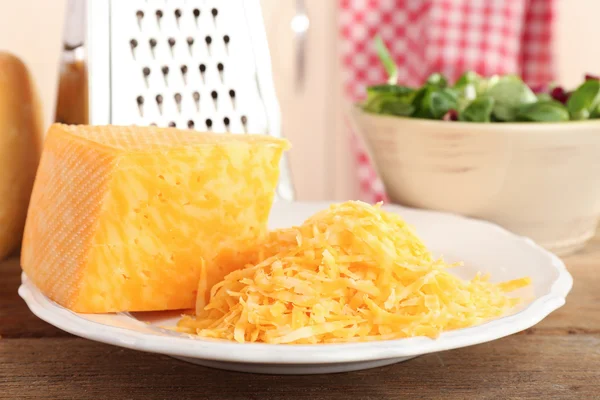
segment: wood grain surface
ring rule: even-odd
[[[530,399],[600,399],[600,238],[597,237],[585,250],[564,259],[576,282],[566,305],[533,328],[512,336],[485,344],[424,356],[396,365],[363,371],[328,375],[302,376],[277,376],[236,373],[200,367],[162,356],[123,349],[78,338],[56,329],[33,316],[16,292],[20,282],[20,268],[16,256],[0,264],[0,399],[257,399],[261,400],[290,399]]]

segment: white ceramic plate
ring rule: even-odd
[[[177,313],[129,313],[95,315],[74,313],[56,304],[43,295],[24,274],[19,292],[33,313],[48,323],[73,334],[93,340],[132,349],[169,355],[206,366],[248,372],[286,374],[330,373],[362,369],[391,364],[423,354],[458,348],[494,340],[523,330],[536,324],[553,311],[562,306],[572,286],[572,278],[559,258],[543,249],[530,240],[515,235],[493,224],[442,213],[416,210],[395,206],[386,206],[388,210],[397,212],[416,228],[417,232],[436,255],[443,255],[447,261],[465,261],[465,266],[451,270],[463,278],[470,278],[478,271],[490,273],[493,281],[502,281],[527,276],[532,278],[533,286],[519,294],[531,297],[531,301],[512,314],[478,326],[444,333],[437,339],[422,337],[377,342],[317,345],[286,345],[248,344],[202,339],[166,330],[160,326],[173,326],[179,317]],[[329,206],[325,203],[276,203],[272,211],[270,225],[276,227],[298,224],[315,212]]]

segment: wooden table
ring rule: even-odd
[[[345,399],[410,399],[441,398],[446,399],[600,399],[600,238],[596,238],[586,249],[565,259],[576,283],[566,305],[532,329],[486,344],[419,357],[407,362],[381,368],[357,372],[317,376],[275,376],[235,373],[199,367],[164,356],[127,350],[75,337],[36,319],[16,293],[21,280],[18,259],[14,257],[0,264],[0,399],[205,399]]]

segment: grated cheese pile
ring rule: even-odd
[[[178,330],[207,337],[247,342],[305,344],[381,340],[425,335],[434,339],[443,331],[472,326],[502,315],[521,301],[506,294],[530,283],[528,277],[495,285],[479,274],[470,281],[463,281],[446,270],[453,266],[433,257],[425,246],[399,216],[362,202],[346,202],[317,213],[300,226],[272,231],[266,241],[255,248],[259,262],[233,272],[212,288],[209,301],[206,305],[200,289],[196,316],[184,316],[178,325]]]

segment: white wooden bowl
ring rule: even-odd
[[[392,201],[407,206],[451,212],[495,222],[514,232],[531,238],[556,254],[565,255],[580,249],[595,233],[600,214],[600,120],[558,123],[471,123],[436,121],[369,114],[355,107],[351,113],[357,129],[362,136],[377,170]]]

